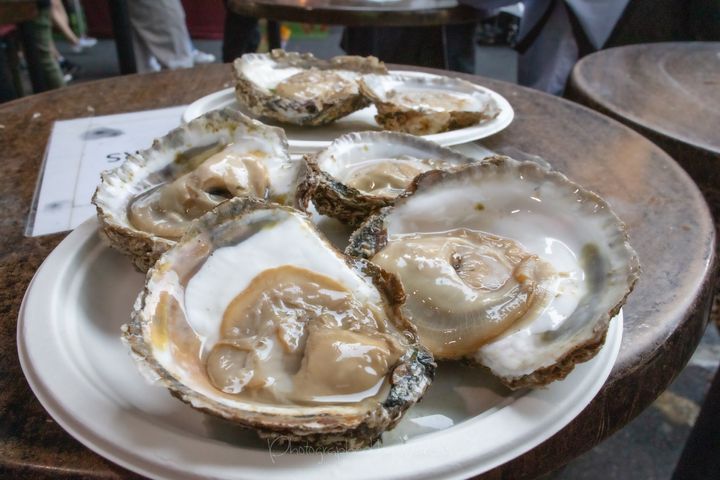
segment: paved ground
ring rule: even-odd
[[[543,480],[597,480],[614,479],[661,480],[670,478],[683,446],[697,415],[720,359],[720,336],[714,325],[709,325],[700,345],[688,365],[668,389],[646,410],[632,422],[604,442],[558,471]]]
[[[694,422],[707,389],[720,360],[720,337],[714,325],[709,325],[701,344],[687,367],[664,394],[649,408],[626,427],[592,450],[574,461],[562,469],[547,476],[546,480],[590,480],[631,478],[649,480],[669,479],[686,438]],[[118,75],[118,70],[113,41],[104,40],[92,49],[80,54],[66,53],[67,58],[81,66],[82,70],[75,81],[84,81]],[[516,55],[512,50],[502,47],[483,47],[477,49],[476,65],[478,74],[509,81],[516,81]],[[325,39],[290,39],[287,50],[310,51],[321,57],[326,57],[342,53],[339,47],[339,30],[333,29]],[[220,41],[195,41],[197,48],[220,57]],[[61,51],[67,51],[66,46],[60,45]]]

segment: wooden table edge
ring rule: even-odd
[[[661,126],[648,127],[644,125],[642,119],[632,114],[622,115],[614,111],[613,105],[600,96],[587,82],[580,72],[591,61],[594,54],[590,54],[580,59],[572,69],[565,95],[569,99],[612,118],[633,129],[655,142],[659,138],[661,142],[671,142],[680,143],[696,150],[705,155],[718,156],[720,152],[711,149],[707,146],[688,139],[678,139],[672,132]],[[597,52],[595,54],[613,50],[619,50],[633,47],[633,45],[615,47]],[[678,42],[659,42],[652,45],[672,45]],[[707,43],[705,42],[688,42],[692,43]]]

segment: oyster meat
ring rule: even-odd
[[[327,148],[315,154],[305,156],[306,167],[305,178],[301,183],[298,195],[305,204],[311,198],[319,213],[334,217],[347,224],[357,225],[372,212],[393,203],[396,197],[408,187],[416,176],[429,170],[453,168],[466,165],[475,160],[426,140],[406,134],[390,132],[361,132],[344,135],[338,138]]]
[[[374,103],[377,109],[376,121],[386,130],[405,132],[417,135],[428,135],[466,127],[495,118],[500,112],[498,105],[486,90],[467,81],[443,76],[420,76],[397,73],[389,75],[380,75],[370,74],[363,76],[359,83],[361,92]]]
[[[408,296],[404,312],[417,327],[421,341],[439,359],[465,359],[487,367],[511,388],[543,385],[566,376],[578,362],[589,360],[602,347],[610,319],[617,314],[638,278],[639,264],[623,225],[604,200],[557,173],[530,162],[520,163],[506,157],[494,157],[452,172],[430,171],[418,177],[406,195],[367,220],[352,236],[347,253],[366,258],[400,277]]]
[[[387,74],[384,64],[374,57],[339,56],[326,60],[317,59],[311,54],[274,50],[267,54],[246,54],[235,60],[233,67],[236,83],[236,93],[239,103],[255,116],[273,119],[281,122],[299,125],[315,126],[327,124],[369,105],[369,101],[359,93],[358,80],[363,73]]]
[[[303,166],[302,162],[291,160],[285,135],[281,129],[267,126],[230,108],[208,113],[171,132],[167,136],[155,141],[152,147],[128,158],[119,168],[104,173],[93,198],[102,228],[113,247],[131,256],[136,267],[145,272],[158,257],[181,237],[191,221],[227,199],[239,196],[252,196],[290,205],[296,205],[297,180]]]
[[[419,400],[432,380],[435,366],[431,355],[417,342],[415,330],[399,311],[404,295],[398,280],[365,260],[348,258],[328,244],[303,212],[249,198],[236,198],[223,203],[193,223],[184,237],[158,260],[148,274],[145,288],[138,298],[131,323],[123,327],[124,337],[144,373],[168,387],[173,395],[196,408],[257,430],[262,437],[319,446],[338,445],[351,448],[366,447],[399,421],[405,410]]]

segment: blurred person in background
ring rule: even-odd
[[[579,58],[603,47],[628,4],[630,0],[523,0],[524,13],[521,21],[516,49],[520,53],[518,68],[518,80],[519,84],[557,95],[562,94],[573,66]],[[485,10],[516,3],[511,0],[460,0],[461,3]]]
[[[518,79],[520,84],[558,95],[563,93],[573,67],[580,58],[600,49],[631,44],[665,41],[720,41],[720,0],[524,0],[525,10],[520,26],[516,48],[520,54],[519,60]],[[490,4],[508,4],[500,0],[459,0],[464,3],[485,9]]]
[[[70,26],[68,15],[63,3],[62,0],[51,0],[51,15],[54,27],[64,36],[71,45],[72,52],[79,53],[85,48],[91,48],[97,44],[97,39],[84,36],[78,37]]]
[[[556,95],[562,94],[572,68],[579,58],[603,47],[630,0],[523,0],[524,12],[517,37],[516,49],[519,53],[518,72],[518,83]],[[385,62],[444,68],[473,74],[475,70],[474,36],[475,24],[445,25],[444,30],[436,27],[388,27],[346,28],[341,45],[348,54],[375,55]],[[464,4],[475,8],[490,16],[499,8],[520,3],[516,0],[459,0]]]
[[[84,36],[78,37],[70,26],[69,18],[62,0],[51,0],[51,16],[53,25],[66,39],[70,43],[72,52],[79,53],[84,49],[94,47],[97,43],[97,39]],[[66,59],[58,50],[52,40],[51,47],[53,55],[60,66],[65,82],[69,83],[80,69],[80,67]]]
[[[520,54],[518,73],[518,80],[520,84],[558,95],[563,93],[571,71],[578,59],[603,47],[628,4],[630,0],[604,0],[599,2],[591,0],[527,0],[525,12],[526,17],[520,26],[518,50]]]
[[[196,64],[212,62],[216,59],[213,55],[194,49],[185,21],[185,13],[180,0],[128,0],[127,4],[132,30],[133,43],[138,73],[154,72],[163,69],[189,68]]]
[[[38,14],[33,20],[26,22],[22,28],[22,35],[28,39],[33,52],[25,52],[26,59],[35,63],[31,72],[31,77],[34,93],[38,93],[44,91],[61,87],[65,85],[64,76],[58,63],[53,53],[54,46],[52,38],[51,0],[37,0]]]

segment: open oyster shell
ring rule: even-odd
[[[639,276],[639,260],[628,242],[625,227],[605,201],[559,174],[529,162],[521,163],[505,157],[494,157],[453,172],[430,171],[418,177],[406,195],[367,220],[352,236],[347,253],[369,259],[399,276],[408,295],[403,311],[418,328],[420,339],[438,358],[464,359],[485,366],[511,388],[539,386],[565,377],[577,363],[591,359],[603,345],[610,319],[618,313]]]
[[[326,60],[317,59],[309,53],[286,52],[278,49],[266,54],[246,54],[234,61],[233,68],[236,81],[236,93],[239,103],[245,106],[254,116],[271,118],[282,122],[299,125],[314,126],[327,124],[369,105],[369,101],[359,94],[357,79],[364,73],[387,73],[384,64],[374,57],[339,56]]]
[[[359,81],[361,93],[372,101],[377,109],[376,121],[386,130],[397,131],[420,135],[433,134],[466,127],[494,118],[500,113],[499,107],[489,93],[467,81],[443,76],[414,76],[399,73],[390,75],[366,75]]]
[[[341,445],[344,449],[370,446],[385,430],[393,427],[409,407],[420,399],[432,380],[435,366],[432,357],[417,341],[413,326],[399,313],[404,294],[398,280],[365,260],[348,258],[329,245],[304,214],[288,207],[267,204],[255,199],[236,198],[225,202],[195,222],[181,241],[164,254],[148,273],[145,288],[136,301],[131,323],[123,327],[123,339],[131,348],[143,374],[165,386],[176,397],[198,409],[256,430],[260,436],[279,442],[296,442],[318,446]]]
[[[394,202],[395,198],[406,189],[417,175],[428,170],[453,168],[466,165],[475,160],[432,142],[406,134],[390,132],[361,132],[342,135],[324,150],[304,157],[307,167],[298,193],[301,203],[307,204],[310,197],[319,213],[334,217],[347,224],[357,225],[371,213]]]
[[[101,227],[113,247],[130,256],[138,270],[146,271],[162,253],[172,246],[192,220],[231,197],[251,195],[288,205],[296,205],[295,195],[298,177],[305,165],[290,158],[285,133],[279,128],[267,126],[232,109],[223,109],[210,112],[172,131],[165,136],[154,141],[152,147],[129,157],[120,167],[102,174],[101,181],[93,197]]]

